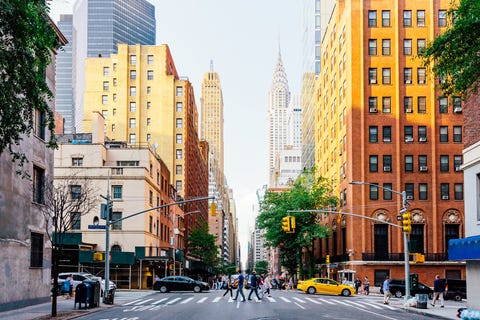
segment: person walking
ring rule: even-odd
[[[231,300],[237,300],[239,294],[241,294],[241,295],[243,298],[242,302],[244,302],[246,301],[245,296],[243,292],[244,282],[245,278],[242,273],[241,270],[238,270],[238,276],[235,282],[237,285],[236,297]]]
[[[267,294],[269,298],[270,296],[271,298],[270,290],[272,287],[271,282],[270,275],[266,274],[268,275],[264,278],[263,285],[263,295]]]
[[[365,276],[364,285],[364,291],[365,295],[369,295],[369,290],[370,284],[369,280],[367,276]]]
[[[358,295],[359,289],[361,287],[362,283],[362,280],[361,282],[360,278],[357,277],[354,283],[355,290],[355,294]]]
[[[444,308],[444,298],[445,284],[438,274],[435,276],[434,285],[434,292],[433,299],[431,304],[434,308],[435,304],[435,302],[438,298],[440,300],[441,304],[441,308]]]
[[[386,276],[385,280],[383,283],[384,301],[383,303],[385,304],[389,304],[389,300],[391,296],[390,289],[390,281],[389,276]]]
[[[230,275],[229,274],[223,282],[223,288],[226,290],[223,295],[222,298],[229,292],[232,299],[233,297],[232,280],[232,276]]]
[[[249,280],[250,284],[250,292],[248,298],[248,300],[252,300],[251,297],[253,292],[255,292],[256,295],[258,300],[261,300],[260,296],[259,298],[258,289],[259,283],[257,277],[256,272],[257,271],[253,270]]]

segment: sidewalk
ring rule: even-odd
[[[420,314],[437,319],[448,319],[452,320],[455,319],[459,319],[456,315],[458,309],[462,307],[466,307],[466,302],[457,302],[447,301],[444,308],[441,308],[439,304],[434,307],[430,305],[430,299],[427,304],[427,309],[422,309],[414,307],[408,307],[404,308],[403,306],[403,300],[393,300],[395,301],[390,300],[390,304],[389,305],[394,307],[403,308],[407,311],[405,312]]]

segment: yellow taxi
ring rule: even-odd
[[[313,294],[317,293],[326,294],[347,296],[354,295],[354,289],[348,285],[344,285],[333,280],[328,278],[314,278],[303,281],[299,281],[297,285],[297,289],[305,292],[308,294]]]

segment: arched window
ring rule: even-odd
[[[111,248],[111,252],[121,252],[122,250],[120,246],[118,245],[113,245]]]

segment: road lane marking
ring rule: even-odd
[[[181,304],[185,304],[189,302],[194,299],[194,297],[190,297],[181,302]]]
[[[332,302],[325,299],[317,299],[324,302],[328,304],[334,305],[335,303]]]
[[[144,304],[149,301],[154,300],[152,299],[145,299],[147,300],[143,300],[137,303],[134,304],[136,305],[140,305]]]
[[[286,298],[282,296],[282,297],[279,298],[288,303],[291,303],[291,301]]]
[[[305,309],[305,307],[304,307],[298,303],[296,302],[293,303],[302,309]]]
[[[307,300],[316,304],[323,304],[321,302],[315,299],[309,298],[304,298]]]
[[[374,303],[363,302],[359,302],[357,303],[362,304],[366,306],[367,307],[372,307],[376,309],[382,309],[381,307],[374,304]]]
[[[167,303],[165,304],[170,305],[177,302],[178,301],[182,299],[180,298],[176,298],[172,300],[167,302]]]
[[[142,299],[138,299],[124,304],[123,305],[125,306],[134,304],[140,301],[142,301]]]
[[[352,301],[348,301],[349,304],[355,305],[362,308],[366,308],[368,307],[367,305],[363,305],[363,304]]]
[[[169,299],[170,298],[165,298],[158,300],[151,303],[153,305],[159,304],[160,303]]]
[[[271,302],[276,302],[276,300],[272,297],[267,297],[267,299]]]
[[[203,303],[206,299],[207,301],[207,297],[205,297],[201,298],[198,302],[197,300],[197,303]]]
[[[307,303],[305,301],[299,298],[295,297],[292,298],[295,300],[296,300],[301,303],[303,304]]]
[[[213,301],[213,303],[217,303],[221,298],[222,297],[216,297]]]

